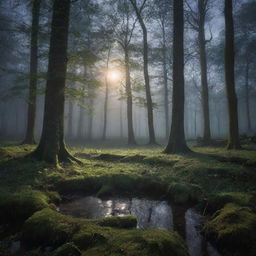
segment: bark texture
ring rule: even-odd
[[[209,105],[208,81],[207,72],[207,65],[206,48],[206,44],[207,42],[205,38],[205,18],[207,10],[207,5],[208,1],[206,0],[198,0],[199,19],[198,26],[198,38],[200,57],[201,79],[202,101],[203,116],[204,124],[203,138],[204,142],[209,142],[211,138],[210,126]]]
[[[69,161],[74,158],[67,151],[64,141],[64,116],[65,86],[67,63],[68,30],[69,26],[70,0],[54,0],[51,30],[49,58],[45,102],[43,129],[39,145],[33,154],[37,159],[46,161],[55,165],[58,165],[59,161]]]
[[[237,102],[237,98],[235,88],[234,61],[235,63],[234,44],[234,32],[233,13],[233,9],[232,0],[225,0],[225,6],[224,10],[225,16],[225,76],[228,105],[229,129],[229,135],[227,149],[240,149],[239,132],[238,119]]]
[[[165,150],[165,153],[173,153],[171,154],[180,153],[185,153],[190,151],[186,144],[185,138],[184,125],[184,98],[185,100],[184,91],[184,16],[183,1],[179,0],[174,0],[173,13],[174,20],[173,49],[173,96],[172,103],[173,101],[172,114],[172,119],[171,130],[168,144]]]
[[[27,125],[25,138],[23,142],[23,144],[35,144],[34,131],[35,127],[36,111],[36,99],[37,81],[38,59],[38,40],[39,26],[40,10],[41,0],[33,0],[32,13],[32,20],[31,37],[30,60],[30,76],[29,91],[28,102]]]
[[[133,145],[136,144],[133,126],[133,109],[132,92],[130,75],[129,56],[128,46],[125,50],[125,77],[126,85],[125,90],[126,88],[127,104],[127,115],[128,133],[128,143],[129,145]]]
[[[145,88],[146,93],[147,109],[148,120],[149,138],[149,144],[156,144],[155,134],[154,127],[153,108],[153,104],[151,94],[150,82],[148,68],[148,46],[147,29],[144,22],[143,18],[141,14],[143,7],[146,2],[145,0],[140,8],[138,7],[136,1],[134,0],[130,0],[130,1],[134,8],[143,33],[143,68],[144,72]]]

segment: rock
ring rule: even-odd
[[[75,243],[67,243],[58,248],[53,252],[53,256],[79,256],[81,255],[81,251],[73,244]]]
[[[184,204],[190,202],[190,201],[194,202],[199,200],[199,199],[202,195],[202,191],[200,187],[196,185],[192,184],[175,183],[171,183],[169,187],[167,193],[168,198],[172,200],[176,203],[180,204]]]
[[[58,246],[66,242],[72,235],[77,226],[75,222],[71,217],[65,216],[53,210],[47,208],[37,212],[28,219],[25,223],[23,227],[22,234],[22,240],[26,245],[30,247],[47,246]]]
[[[232,255],[243,256],[243,255],[250,256],[256,256],[256,214],[252,212],[250,208],[246,207],[242,207],[234,204],[228,204],[223,208],[216,212],[212,219],[205,223],[203,227],[203,232],[206,236],[208,238],[214,242],[219,248],[223,250],[223,248],[227,249],[233,253]]]

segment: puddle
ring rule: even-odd
[[[165,201],[160,201],[137,198],[127,199],[129,198],[110,198],[106,200],[91,196],[88,196],[80,198],[74,198],[68,202],[64,203],[59,206],[59,210],[64,214],[70,215],[76,217],[92,218],[93,219],[114,216],[121,216],[132,215],[137,217],[137,228],[141,229],[156,228],[172,231],[174,227],[173,216],[173,212],[171,206]],[[199,225],[202,221],[202,216],[197,213],[194,209],[191,208],[186,211],[185,218],[186,242],[191,256],[221,256],[218,252],[210,243],[205,240],[198,230]]]

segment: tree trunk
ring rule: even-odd
[[[239,132],[238,119],[237,102],[237,98],[235,90],[234,66],[234,32],[233,15],[233,11],[232,0],[225,0],[225,11],[224,9],[225,17],[225,74],[226,86],[228,105],[229,129],[229,135],[227,149],[240,149]]]
[[[93,95],[90,99],[89,97],[89,103],[90,107],[88,111],[88,130],[86,138],[88,141],[92,140],[93,136],[93,115],[94,107],[93,109],[94,101]]]
[[[133,124],[133,111],[132,92],[130,76],[129,57],[128,48],[126,48],[125,50],[124,48],[125,54],[125,71],[126,87],[127,105],[127,115],[128,133],[128,143],[129,145],[133,145],[136,144],[134,133]]]
[[[194,128],[195,140],[197,137],[197,110],[195,110],[194,117]]]
[[[246,62],[245,75],[245,98],[246,108],[247,124],[247,133],[250,133],[251,131],[251,126],[250,109],[250,105],[249,88],[249,62],[247,58]]]
[[[37,148],[33,153],[36,158],[54,164],[56,167],[60,161],[69,161],[75,159],[67,152],[64,141],[64,97],[67,62],[67,54],[68,32],[69,24],[70,0],[55,0],[53,7],[53,16],[52,21],[48,69],[46,89],[45,100],[44,120],[42,133],[40,142]]]
[[[198,0],[199,20],[199,29],[198,38],[199,46],[200,58],[201,78],[202,102],[203,114],[204,126],[203,139],[206,143],[210,141],[211,137],[210,127],[209,106],[208,82],[207,73],[207,61],[205,45],[206,45],[205,34],[205,16],[206,12],[205,7],[205,0]]]
[[[106,140],[107,123],[108,106],[109,90],[108,78],[109,66],[109,62],[111,50],[111,48],[110,46],[108,50],[107,61],[106,69],[105,80],[105,94],[104,109],[104,113],[103,130],[102,139],[103,141]]]
[[[67,132],[69,139],[72,139],[73,135],[73,104],[70,100],[69,102],[68,109],[68,129],[67,127],[68,133]]]
[[[165,153],[185,153],[190,151],[186,144],[185,138],[184,127],[184,102],[185,98],[184,91],[184,18],[183,1],[179,0],[174,0],[173,13],[174,18],[173,51],[173,96],[172,100],[173,104],[172,109],[172,119],[171,130],[168,144],[165,150]]]
[[[143,50],[144,70],[145,89],[146,91],[147,110],[148,118],[149,139],[149,144],[156,144],[155,133],[154,128],[153,107],[152,99],[151,96],[151,92],[149,76],[148,67],[148,46],[147,33],[147,29],[143,20],[141,13],[142,10],[139,10],[135,0],[135,3],[134,0],[130,0],[130,1],[133,6],[135,11],[142,30],[143,32]]]
[[[162,24],[163,45],[163,68],[164,86],[164,102],[165,120],[165,135],[166,139],[168,138],[169,134],[169,109],[168,92],[168,83],[167,68],[166,43],[166,37],[164,24]]]
[[[30,54],[30,78],[28,102],[27,123],[25,139],[24,138],[23,144],[35,144],[34,131],[35,127],[36,109],[36,98],[37,82],[38,54],[38,40],[39,24],[40,8],[41,0],[34,0],[33,2],[32,13],[31,43]]]
[[[84,129],[84,107],[80,106],[79,109],[78,125],[77,135],[77,139],[79,140],[83,140],[85,136],[83,135],[85,134]],[[85,99],[83,99],[81,103],[84,104],[85,104]]]

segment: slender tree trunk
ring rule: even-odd
[[[106,140],[107,123],[108,106],[109,90],[108,78],[109,66],[109,62],[111,50],[111,48],[110,46],[108,50],[107,61],[106,69],[105,80],[105,94],[104,109],[104,113],[103,130],[102,139],[103,141]]]
[[[93,97],[92,96],[89,100],[90,110],[89,108],[88,115],[88,128],[87,139],[88,141],[92,140],[93,134],[93,115],[94,107],[93,109],[94,101]]]
[[[174,0],[173,13],[174,20],[173,49],[173,96],[172,103],[173,101],[172,114],[172,122],[170,135],[168,144],[165,150],[165,153],[185,153],[190,151],[186,144],[185,138],[184,127],[184,102],[185,98],[184,91],[184,16],[183,1],[179,0]]]
[[[166,42],[166,38],[165,27],[163,23],[162,26],[163,44],[163,69],[164,87],[164,102],[165,120],[165,135],[166,139],[168,138],[169,134],[169,109],[168,92],[168,82],[167,69],[167,65]]]
[[[67,62],[67,50],[69,21],[70,5],[71,0],[55,0],[53,7],[53,16],[52,21],[48,69],[46,89],[43,129],[39,145],[33,154],[37,159],[52,163],[57,166],[59,161],[65,161],[76,160],[67,152],[64,141],[64,96]]]
[[[148,68],[148,44],[147,33],[147,29],[143,20],[141,13],[142,10],[139,10],[135,0],[131,0],[130,1],[133,6],[135,11],[143,33],[143,50],[144,70],[145,89],[146,91],[147,111],[148,119],[149,139],[149,144],[156,144],[155,133],[154,128],[153,107],[152,99],[151,94],[150,82]]]
[[[68,129],[68,136],[71,140],[73,136],[73,104],[70,100],[68,106],[68,126],[67,131]]]
[[[197,112],[195,109],[194,118],[194,128],[195,138],[197,138]]]
[[[249,88],[249,69],[250,67],[248,59],[247,59],[246,63],[245,72],[245,98],[246,108],[247,124],[247,131],[249,134],[251,130],[251,126],[250,109],[250,105]]]
[[[29,92],[29,96],[27,119],[27,123],[25,139],[24,138],[23,144],[35,144],[34,131],[35,127],[36,109],[36,98],[37,82],[38,56],[38,40],[39,24],[40,8],[41,0],[33,0],[32,15],[32,25],[31,38],[30,61],[30,77]]]
[[[84,129],[84,109],[81,105],[79,108],[78,126],[77,135],[78,140],[79,139],[80,140],[84,139],[85,135],[84,137],[85,134]],[[85,103],[85,99],[83,99],[82,102],[83,105]]]
[[[206,143],[210,141],[211,137],[210,127],[209,106],[208,82],[207,73],[207,62],[206,51],[205,44],[206,46],[205,33],[205,16],[206,12],[205,7],[205,0],[198,0],[199,20],[199,30],[198,37],[199,47],[200,57],[201,79],[202,100],[203,116],[204,124],[203,139]]]
[[[123,117],[122,119],[123,113],[123,107],[122,100],[120,100],[120,137],[122,140],[123,136]]]
[[[125,53],[125,71],[126,87],[127,105],[127,115],[128,133],[128,143],[129,145],[133,145],[136,144],[134,132],[133,123],[133,109],[132,92],[130,76],[129,57],[128,47],[124,49]]]
[[[235,90],[235,86],[234,63],[235,62],[234,55],[234,32],[233,15],[233,11],[232,0],[225,0],[225,11],[224,9],[225,17],[225,73],[226,87],[228,104],[229,130],[229,135],[227,149],[240,149],[239,132],[238,118],[237,103],[237,98]]]

